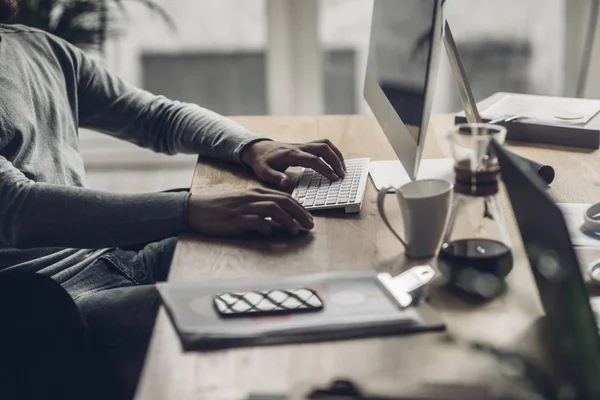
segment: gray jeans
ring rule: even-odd
[[[158,242],[149,244],[139,251],[129,251],[117,249],[102,256],[77,275],[62,285],[74,300],[84,317],[92,333],[94,340],[109,353],[119,374],[123,379],[124,389],[132,395],[139,377],[157,313],[160,303],[160,297],[153,283],[166,280],[176,243],[176,238],[169,238]]]

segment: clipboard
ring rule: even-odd
[[[156,285],[185,351],[204,351],[238,347],[315,342],[445,330],[445,325],[440,315],[426,301],[416,301],[408,307],[400,307],[383,289],[374,270],[362,270],[290,276],[267,277],[221,281],[162,283]],[[213,297],[224,292],[244,292],[256,290],[276,290],[302,287],[316,291],[325,304],[321,311],[272,317],[221,318],[213,307]]]

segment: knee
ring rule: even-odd
[[[93,335],[106,346],[112,346],[124,341],[141,338],[149,340],[157,313],[160,305],[160,295],[152,284],[132,287],[117,288],[93,293],[82,297],[77,300],[77,305],[84,317]]]
[[[8,273],[4,274],[0,274],[0,314],[4,317],[11,317],[19,321],[25,318],[31,320],[33,316],[43,319],[54,319],[57,310],[61,310],[63,315],[77,313],[77,309],[73,301],[66,291],[56,282],[52,279],[44,275],[33,273]]]

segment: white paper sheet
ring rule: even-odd
[[[388,161],[371,161],[369,164],[369,173],[378,191],[384,186],[399,187],[411,181],[406,171],[399,160],[390,160]],[[451,158],[441,158],[437,159],[422,159],[417,176],[417,180],[430,179],[441,179],[453,183],[454,181],[454,160]]]
[[[573,203],[559,203],[557,204],[563,213],[565,218],[573,245],[579,247],[600,247],[600,235],[596,233],[584,231],[583,227],[584,221],[583,215],[585,210],[591,205],[589,204]]]
[[[503,117],[509,115],[515,115],[526,117],[525,122],[560,125],[586,125],[600,110],[600,100],[552,97],[548,96],[537,96],[521,94],[508,94],[481,112],[484,119],[494,119]],[[558,116],[566,117],[568,115],[581,117],[576,119],[562,119]]]

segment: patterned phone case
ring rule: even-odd
[[[271,290],[244,292],[240,292],[222,293],[214,296],[213,300],[215,308],[220,315],[224,317],[244,317],[289,314],[300,312],[319,311],[323,309],[324,304],[315,291],[305,288],[298,289],[278,290]]]

